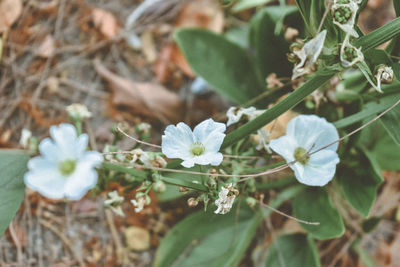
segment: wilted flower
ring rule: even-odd
[[[233,204],[236,197],[239,193],[239,191],[235,188],[234,188],[232,183],[229,184],[222,187],[221,186],[221,190],[218,195],[218,199],[215,202],[216,207],[217,205],[217,210],[214,211],[215,214],[225,214],[229,212],[232,207]]]
[[[347,1],[345,0],[340,0],[342,1],[337,1],[332,5],[331,10],[333,19],[333,23],[343,30],[347,35],[350,35],[357,38],[359,36],[358,34],[354,29],[357,12],[359,7],[356,1],[352,0]]]
[[[73,120],[82,121],[82,120],[90,118],[92,115],[91,111],[90,113],[86,106],[78,103],[76,103],[69,105],[66,109],[68,114]]]
[[[151,125],[145,122],[142,122],[136,125],[136,127],[137,131],[142,132],[145,134],[149,134],[151,130]]]
[[[394,73],[392,68],[388,66],[384,65],[379,65],[375,75],[375,77],[377,81],[377,88],[379,92],[382,92],[381,88],[381,84],[389,84],[393,82],[394,78]]]
[[[194,207],[198,205],[199,201],[195,198],[192,197],[188,199],[187,202],[189,207]]]
[[[42,155],[32,158],[28,163],[29,172],[25,174],[24,180],[27,186],[36,191],[49,198],[56,199],[66,198],[72,200],[77,200],[83,197],[85,193],[96,185],[97,181],[97,173],[94,168],[99,166],[104,159],[100,153],[92,151],[85,151],[88,144],[88,134],[82,134],[78,137],[75,127],[69,124],[61,124],[58,126],[51,126],[50,133],[52,139],[48,138],[44,139],[39,145],[39,149]]]
[[[293,51],[293,53],[297,59],[297,62],[293,70],[292,80],[304,75],[314,72],[316,63],[318,58],[322,51],[324,44],[327,32],[326,30],[323,30],[312,39],[305,43],[301,49],[295,48]]]
[[[223,159],[222,153],[218,152],[225,136],[224,131],[225,133],[226,128],[225,124],[216,122],[211,119],[207,119],[196,126],[193,131],[184,123],[178,123],[177,126],[169,125],[166,129],[162,138],[162,152],[169,158],[179,158],[183,160],[181,164],[185,167],[189,168],[194,166],[194,164],[206,165],[210,164],[215,166],[220,164]]]
[[[104,201],[104,206],[111,209],[112,211],[118,215],[123,217],[125,215],[121,207],[122,202],[123,204],[124,198],[124,197],[119,195],[117,191],[112,191],[107,194],[108,197],[109,198]]]
[[[341,47],[340,54],[340,58],[341,62],[344,67],[350,67],[354,65],[359,62],[363,61],[364,60],[364,56],[360,48],[357,48],[351,44],[350,44],[349,40],[349,36],[347,35]]]
[[[151,202],[151,200],[149,196],[143,193],[140,192],[136,194],[136,200],[131,200],[131,202],[135,208],[135,212],[139,212],[142,211],[145,205],[149,205]]]
[[[336,152],[338,147],[337,143],[333,144],[326,148],[311,155],[313,150],[319,149],[339,139],[338,133],[335,127],[324,119],[314,115],[299,115],[290,121],[287,126],[286,135],[270,142],[270,146],[275,152],[279,154],[289,163],[298,160],[294,163],[290,164],[290,166],[294,172],[298,181],[304,184],[314,186],[324,186],[333,178],[339,158]]]
[[[25,129],[22,129],[21,133],[21,137],[19,143],[24,149],[28,149],[29,147],[29,143],[32,136],[32,132],[24,128]]]
[[[227,112],[226,114],[228,118],[227,126],[229,126],[240,121],[243,116],[246,116],[248,120],[251,120],[255,118],[264,112],[266,111],[264,110],[258,110],[254,107],[245,108],[237,107],[230,107]],[[264,128],[260,128],[262,129],[257,130],[258,138],[258,144],[256,147],[257,150],[260,150],[265,149],[268,153],[272,153],[269,147],[269,139],[270,133]]]

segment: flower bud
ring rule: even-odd
[[[187,201],[189,207],[196,207],[198,205],[199,201],[195,198],[191,197],[193,198],[189,198]]]
[[[161,193],[165,191],[166,190],[166,186],[164,182],[160,180],[156,181],[153,185],[153,188],[155,192],[159,192]]]
[[[246,203],[251,207],[253,207],[257,204],[257,200],[255,198],[251,197],[247,197],[246,199]]]
[[[92,113],[90,112],[89,111],[86,106],[78,103],[75,103],[68,106],[67,106],[66,110],[71,119],[77,121],[82,121],[84,120],[92,117]]]

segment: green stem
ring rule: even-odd
[[[141,182],[147,179],[148,177],[147,173],[143,171],[138,170],[115,164],[108,162],[104,162],[102,165],[103,168],[114,171],[130,174],[134,176],[138,182]]]
[[[235,130],[226,136],[224,141],[222,145],[222,149],[229,146],[252,133],[262,127],[269,123],[282,114],[288,110],[292,108],[300,102],[306,97],[321,86],[331,78],[334,74],[334,72],[325,70],[319,74],[317,73],[313,78],[308,81],[302,86],[271,108],[264,112],[264,113]]]
[[[166,183],[177,186],[180,186],[196,190],[206,192],[208,192],[208,188],[205,186],[201,184],[194,183],[191,181],[167,177],[162,176],[161,179],[163,181]]]
[[[79,136],[82,134],[82,121],[80,120],[74,120],[74,123],[76,127],[78,137]]]

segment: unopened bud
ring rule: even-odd
[[[247,197],[246,199],[246,203],[251,207],[253,207],[257,204],[257,200],[255,198],[251,197]]]
[[[164,182],[160,180],[156,181],[153,185],[153,188],[155,192],[160,192],[160,193],[165,191],[166,190],[166,186]]]
[[[197,199],[192,197],[193,198],[189,198],[187,201],[189,207],[196,207],[198,205],[198,201]]]
[[[184,187],[179,187],[179,192],[184,193],[186,193],[190,190],[188,188]]]

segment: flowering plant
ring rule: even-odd
[[[101,195],[104,206],[118,216],[126,216],[129,206],[135,213],[148,214],[160,202],[176,201],[192,208],[201,207],[198,211],[186,217],[166,234],[156,252],[154,266],[237,266],[247,251],[252,249],[250,243],[265,219],[268,229],[276,226],[268,217],[275,212],[299,223],[303,231],[274,238],[262,265],[278,266],[283,259],[286,266],[320,266],[321,261],[316,245],[339,237],[362,258],[356,239],[363,241],[366,224],[372,224],[368,216],[385,217],[372,209],[383,181],[382,170],[399,170],[400,150],[399,119],[400,17],[366,35],[357,26],[358,16],[366,1],[352,0],[296,0],[296,6],[261,6],[238,38],[233,38],[231,32],[221,35],[201,29],[178,29],[174,34],[177,44],[196,75],[214,91],[227,99],[226,103],[237,105],[198,123],[165,124],[159,135],[153,134],[150,124],[142,122],[133,127],[128,124],[117,124],[110,132],[114,140],[103,145],[101,154],[89,140],[85,121],[96,115],[81,104],[72,104],[66,110],[72,124],[64,123],[50,127],[50,137],[41,140],[25,128],[21,135],[20,146],[24,151],[0,151],[0,165],[5,172],[0,175],[2,202],[11,204],[0,209],[5,214],[1,221],[0,232],[5,230],[21,203],[25,186],[45,197],[60,201],[79,201],[91,190],[92,196]],[[291,257],[301,249],[309,256],[294,263]],[[241,10],[245,1],[229,2],[234,6],[228,11]],[[390,45],[384,50],[375,48],[389,40]],[[134,143],[121,145],[123,139]],[[243,43],[236,41],[248,38],[248,42]]]

